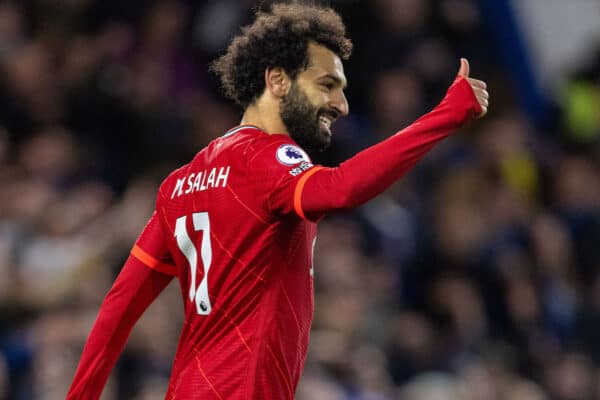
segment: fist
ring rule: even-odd
[[[487,86],[485,82],[469,77],[469,64],[467,59],[461,57],[460,62],[461,64],[458,72],[458,76],[465,78],[470,85],[482,110],[481,113],[476,116],[477,118],[481,118],[487,113],[489,104],[489,95],[486,89]]]

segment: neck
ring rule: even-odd
[[[247,108],[242,116],[241,125],[252,125],[257,127],[264,131],[265,133],[272,134],[276,133],[289,135],[289,134],[279,114],[279,102],[261,97],[256,102],[249,106]]]

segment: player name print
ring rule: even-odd
[[[276,157],[279,162],[284,165],[289,166],[295,165],[301,162],[305,161],[310,163],[310,159],[304,150],[297,146],[289,144],[284,144],[279,147],[276,152]]]
[[[229,173],[231,167],[228,166],[224,167],[215,167],[209,170],[205,170],[191,173],[177,180],[176,184],[171,196],[171,199],[181,196],[183,194],[189,194],[195,192],[203,191],[208,189],[226,186]]]

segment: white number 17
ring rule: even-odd
[[[203,231],[202,240],[200,250],[204,272],[203,277],[198,287],[196,289],[196,275],[198,260],[198,252],[188,233],[186,226],[186,216],[179,217],[176,221],[176,225],[174,234],[179,248],[188,261],[190,268],[190,280],[189,299],[196,304],[197,313],[201,315],[207,315],[211,312],[212,308],[208,293],[208,283],[207,279],[212,259],[212,250],[210,240],[210,224],[209,217],[207,212],[192,213],[193,227],[196,232]]]

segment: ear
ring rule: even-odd
[[[265,84],[268,91],[274,96],[278,98],[282,98],[288,93],[291,86],[291,81],[288,75],[283,68],[279,67],[269,68],[265,70]]]

